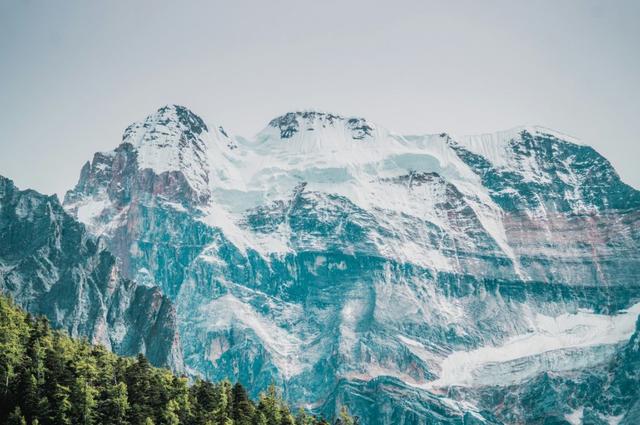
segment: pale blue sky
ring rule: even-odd
[[[401,133],[478,133],[505,129],[522,124],[540,124],[578,137],[610,159],[627,182],[640,188],[640,142],[636,128],[640,110],[640,1],[389,1],[382,5],[361,1],[258,1],[252,2],[70,1],[0,0],[0,173],[14,179],[22,187],[31,187],[46,193],[61,193],[75,184],[82,164],[96,151],[113,149],[120,141],[122,129],[166,103],[178,103],[190,107],[212,125],[220,125],[237,134],[251,136],[279,113],[302,108],[316,108],[338,113],[363,116]]]

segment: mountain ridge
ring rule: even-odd
[[[101,344],[117,353],[131,355],[144,352],[155,365],[170,366],[179,372],[183,370],[182,356],[175,320],[175,310],[170,301],[155,287],[142,287],[122,277],[117,259],[107,249],[105,240],[90,236],[80,224],[64,211],[56,196],[45,196],[33,190],[18,190],[10,179],[0,176],[0,279],[0,289],[33,314],[45,314],[55,328],[63,328],[72,336],[88,338],[91,342]]]

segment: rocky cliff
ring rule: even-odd
[[[121,355],[134,355],[142,351],[154,364],[172,367],[178,371],[183,370],[182,352],[177,331],[176,312],[172,303],[157,287],[141,285],[122,276],[117,259],[108,251],[106,242],[87,233],[84,226],[66,213],[55,196],[46,196],[31,190],[19,190],[8,178],[0,177],[0,292],[10,296],[30,313],[46,315],[53,327],[65,329],[73,337],[85,337],[93,343],[100,344]]]

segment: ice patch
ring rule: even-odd
[[[582,423],[584,411],[584,407],[579,407],[581,408],[576,409],[569,414],[564,415],[566,421],[570,423],[572,425],[581,425]]]
[[[601,416],[607,423],[609,425],[619,425],[620,421],[621,422],[625,415],[623,414],[615,416]]]
[[[229,343],[227,339],[223,337],[219,337],[210,342],[210,345],[208,355],[208,359],[212,362],[216,362],[230,347]]]
[[[635,331],[636,319],[640,313],[640,302],[621,313],[610,316],[583,311],[573,314],[564,314],[554,317],[539,314],[534,317],[531,324],[532,332],[514,337],[501,346],[488,346],[469,351],[459,351],[451,353],[441,364],[441,372],[438,379],[429,383],[427,387],[466,386],[482,385],[484,382],[477,382],[474,375],[485,367],[560,350],[584,348],[615,344],[629,339]],[[512,381],[527,376],[520,369],[518,374],[512,377]],[[510,384],[509,377],[502,375],[502,384]],[[540,370],[533,366],[530,371],[532,376]]]
[[[108,200],[92,199],[80,205],[77,210],[77,217],[79,221],[89,226],[92,226],[95,218],[99,216],[100,214],[109,204]]]
[[[165,205],[167,205],[179,212],[183,212],[185,213],[189,211],[181,204],[176,202],[164,201]]]

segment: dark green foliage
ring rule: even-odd
[[[255,409],[245,389],[240,383],[236,383],[233,387],[232,392],[232,418],[235,425],[251,425]]]
[[[239,382],[232,386],[227,380],[216,384],[198,379],[190,387],[186,378],[176,376],[167,370],[153,367],[143,355],[138,355],[135,359],[118,357],[100,346],[92,346],[86,341],[73,340],[61,332],[51,330],[46,319],[32,317],[18,308],[7,298],[0,296],[0,423],[23,425],[121,425],[180,425],[319,425],[327,422],[308,415],[302,409],[295,418],[273,385],[261,396],[257,405],[250,399],[246,390]]]

